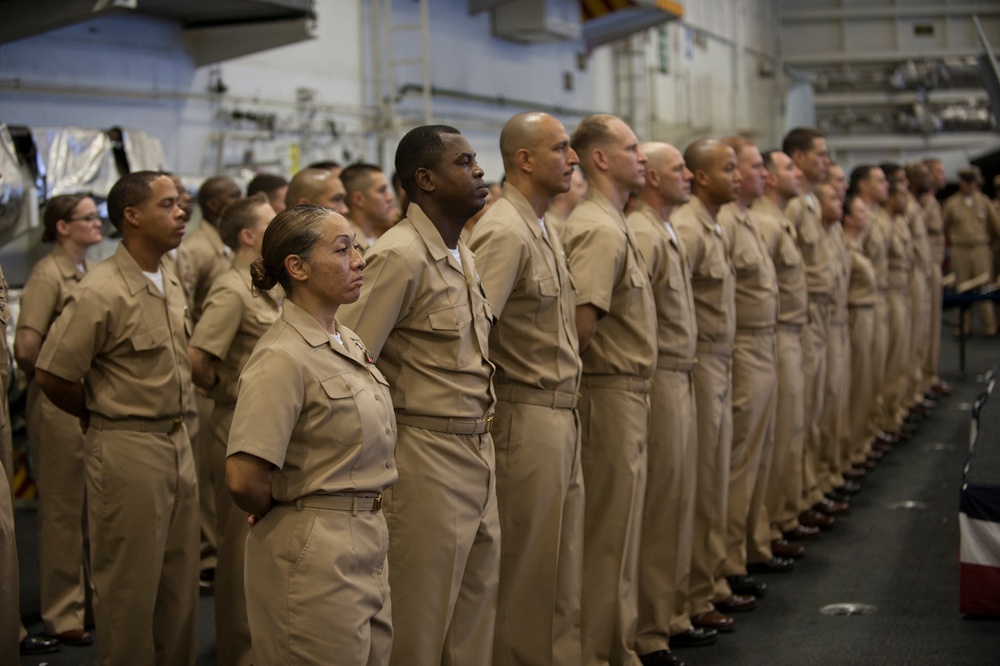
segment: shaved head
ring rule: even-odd
[[[286,206],[290,207],[303,203],[310,203],[323,206],[342,214],[346,213],[346,204],[338,207],[333,200],[339,195],[339,203],[343,203],[345,196],[345,191],[338,175],[327,169],[313,168],[309,167],[296,173],[289,184],[286,194]]]
[[[224,208],[238,199],[242,196],[240,188],[234,180],[227,176],[215,176],[206,180],[199,189],[197,199],[204,219],[212,223],[216,221]]]
[[[500,148],[506,173],[514,170],[514,160],[518,149],[533,147],[537,143],[545,131],[543,123],[556,120],[547,114],[539,112],[527,112],[517,114],[510,118],[502,129],[500,137]]]
[[[659,142],[645,142],[640,145],[640,148],[647,157],[647,165],[660,169],[677,158],[681,157],[680,151],[670,144]]]
[[[684,153],[684,158],[688,167],[692,172],[709,170],[719,155],[723,148],[729,148],[725,144],[720,141],[713,139],[704,139],[695,142],[689,146]]]

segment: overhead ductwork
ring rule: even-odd
[[[181,24],[187,49],[197,65],[201,66],[312,38],[315,19],[314,0],[144,0],[3,0],[3,19],[0,23],[0,44],[14,41],[112,14],[133,13],[175,21]]]

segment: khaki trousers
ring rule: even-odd
[[[940,381],[939,371],[942,327],[942,270],[939,264],[933,261],[929,281],[930,322],[929,339],[927,349],[927,354],[924,364],[924,374],[928,389]]]
[[[819,486],[822,492],[826,493],[843,484],[845,480],[841,474],[840,461],[840,447],[842,435],[841,424],[842,414],[850,381],[850,348],[849,329],[846,322],[841,324],[831,324],[828,332],[826,391],[820,422]]]
[[[582,598],[582,624],[583,664],[622,666],[636,663],[635,643],[638,618],[638,564],[647,468],[647,445],[650,413],[649,380],[629,377],[599,377],[583,376],[580,406],[582,460],[586,492],[584,559],[584,582]]]
[[[889,339],[892,343],[888,348],[883,396],[884,404],[883,422],[890,426],[890,432],[897,432],[904,417],[910,395],[907,390],[910,384],[909,365],[912,358],[910,352],[910,300],[908,288],[890,288],[887,292],[887,300],[889,308]]]
[[[228,437],[236,404],[225,404],[216,402],[210,423],[210,441],[205,443],[211,446],[213,477],[221,482],[214,484],[217,525],[217,558],[214,593],[216,642],[216,661],[219,666],[249,666],[253,660],[244,586],[245,546],[250,530],[246,514],[234,502],[224,481]]]
[[[389,541],[385,518],[381,512],[357,512],[285,505],[277,505],[253,528],[246,542],[246,590],[247,612],[253,637],[253,661],[256,666],[284,666],[290,664],[342,664],[346,666],[383,666],[388,664],[392,645],[391,609],[386,558]]]
[[[771,540],[782,538],[782,532],[794,529],[798,524],[798,516],[801,511],[802,493],[802,461],[805,438],[804,391],[802,327],[779,324],[776,331],[776,339],[778,378],[773,455],[766,499],[766,509],[771,522]]]
[[[767,528],[762,544],[753,537],[763,512],[774,442],[774,417],[777,401],[777,370],[775,332],[772,328],[752,331],[737,329],[732,362],[732,447],[730,461],[727,517],[726,558],[722,571],[725,576],[746,575],[748,560],[756,562],[771,560],[769,520],[765,516],[763,522]],[[733,594],[723,576],[716,580],[716,600],[723,600]]]
[[[843,411],[842,424],[844,428],[842,440],[841,457],[842,469],[864,462],[869,449],[871,434],[869,427],[869,410],[874,396],[875,374],[872,361],[874,348],[873,341],[876,311],[874,306],[851,307],[849,313],[851,343],[850,350],[850,385]]]
[[[829,326],[829,298],[810,294],[809,310],[809,320],[803,331],[803,365],[804,385],[805,443],[803,459],[803,497],[800,512],[807,509],[822,499],[823,491],[820,486],[820,476],[822,460],[822,449],[820,431],[820,418],[824,408],[824,401],[827,384],[826,378],[827,370]]]
[[[647,465],[647,482],[644,502],[639,560],[638,589],[639,610],[636,649],[639,655],[669,649],[669,635],[688,630],[691,626],[686,610],[691,563],[697,466],[696,447],[696,411],[691,370],[667,369],[666,364],[674,359],[663,358],[655,374],[650,399],[650,423]]]
[[[200,532],[200,570],[216,568],[217,537],[216,530],[217,522],[215,504],[216,493],[214,489],[215,481],[212,464],[213,448],[211,441],[211,420],[214,407],[214,401],[196,393],[196,400],[198,429],[191,438],[199,490]]]
[[[19,646],[21,626],[19,614],[19,578],[12,497],[8,476],[4,463],[0,460],[0,600],[0,648],[0,663],[9,664],[20,664]],[[9,431],[5,418],[0,425],[0,430]]]
[[[395,458],[399,474],[397,484],[386,492],[383,507],[389,527],[389,580],[392,593],[394,638],[391,663],[400,666],[459,666],[490,663],[493,647],[500,560],[500,527],[495,491],[494,448],[491,436],[450,434],[398,424]]]
[[[726,554],[726,539],[730,459],[732,440],[732,385],[731,356],[699,351],[698,362],[693,371],[693,377],[697,415],[697,486],[695,502],[695,520],[689,592],[689,614],[693,616],[714,610],[715,580],[721,576]]]
[[[580,618],[583,571],[584,490],[577,411],[498,399],[492,430],[496,459],[496,492],[502,538],[496,627],[492,663],[496,666],[581,664]]]
[[[41,614],[45,632],[51,635],[84,628],[85,620],[87,579],[85,574],[84,551],[86,536],[86,509],[84,467],[84,436],[78,419],[56,407],[41,391],[35,381],[29,383],[26,407],[29,445],[34,463],[35,479],[39,490],[38,507],[38,537]]]
[[[154,665],[171,666],[194,663],[196,617],[198,602],[198,490],[189,439],[183,426],[170,434],[148,433],[125,430],[103,430],[91,425],[85,439],[85,459],[96,626],[101,665]]]
[[[987,272],[994,278],[992,249],[986,244],[974,246],[964,246],[954,245],[950,247],[950,265],[956,276],[956,281],[960,283]],[[984,334],[990,335],[996,333],[997,328],[994,304],[987,299],[979,303],[979,310],[982,321]],[[963,324],[968,331],[971,327],[972,315],[971,309],[966,312]]]
[[[872,342],[872,356],[873,386],[874,395],[869,410],[869,428],[873,437],[882,431],[888,432],[895,429],[895,425],[885,420],[885,399],[883,393],[885,389],[885,375],[888,358],[888,342],[890,330],[890,319],[887,292],[877,290],[874,314],[875,321]]]

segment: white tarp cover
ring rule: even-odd
[[[6,125],[0,123],[0,245],[9,240],[16,228],[21,212],[25,196],[24,182],[17,158],[14,143]]]

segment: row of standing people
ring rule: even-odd
[[[745,575],[748,528],[758,528],[770,465],[768,426],[780,404],[775,350],[776,260],[762,251],[761,237],[745,211],[765,191],[744,190],[739,182],[776,174],[788,165],[773,152],[766,170],[755,146],[731,140],[732,145],[699,142],[681,154],[668,145],[640,145],[625,124],[611,116],[581,122],[571,144],[560,124],[543,113],[515,116],[500,137],[508,184],[469,238],[479,273],[456,235],[481,204],[482,174],[467,143],[450,128],[425,130],[401,145],[396,164],[412,203],[405,224],[366,255],[369,275],[360,302],[343,308],[345,321],[362,335],[363,368],[375,361],[391,388],[398,432],[385,419],[374,427],[395,434],[400,482],[386,496],[397,663],[628,663],[638,649],[644,663],[670,663],[669,638],[703,644],[732,623],[712,603],[751,606],[742,590],[762,589]],[[249,261],[265,236],[260,223],[271,214],[261,201],[243,211],[246,224],[225,242],[238,250],[229,303],[245,302],[199,326],[191,343],[196,383],[218,394],[211,429],[217,442],[230,441],[230,459],[243,460],[247,478],[276,471],[285,481],[276,487],[271,475],[264,487],[283,507],[299,499],[284,477],[287,458],[268,449],[237,448],[228,423],[241,424],[242,441],[260,440],[283,393],[268,384],[283,375],[273,368],[260,368],[256,394],[263,401],[234,420],[236,378],[253,342],[278,317],[277,300],[249,298]],[[560,221],[544,217],[554,197],[569,188],[577,160],[590,182],[587,202],[556,232]],[[305,650],[311,640],[322,655],[334,638],[320,630],[316,636],[289,635],[276,649]],[[394,475],[386,472],[374,487],[311,487],[308,495],[382,492]],[[772,292],[747,308],[748,325],[740,324],[740,273],[750,276],[744,300],[753,301],[753,289]],[[247,527],[223,493],[218,501],[241,543]],[[360,391],[319,379],[331,404]],[[219,642],[243,635],[237,654],[249,655],[249,634],[218,625]],[[639,189],[644,203],[628,222],[622,214],[629,191]],[[138,427],[101,411],[105,431]],[[793,149],[788,161],[811,159],[824,146]],[[208,446],[217,477],[225,465],[220,446]],[[371,624],[384,641],[385,598]],[[736,197],[732,220],[716,219],[721,207]],[[192,410],[182,397],[167,436],[179,431],[175,416]],[[241,314],[257,320],[257,331],[238,328]],[[774,360],[754,374],[755,351]],[[288,266],[268,274],[287,288]],[[775,563],[764,538],[756,557]],[[220,597],[241,581],[217,581]],[[107,590],[129,587],[109,573]],[[777,244],[785,261],[793,255],[786,240]],[[393,501],[400,488],[412,488],[403,503]],[[223,302],[226,279],[211,288]],[[721,543],[737,554],[718,560]],[[242,332],[245,345],[225,342]],[[149,646],[165,638],[153,630]],[[249,513],[261,518],[260,502]]]

